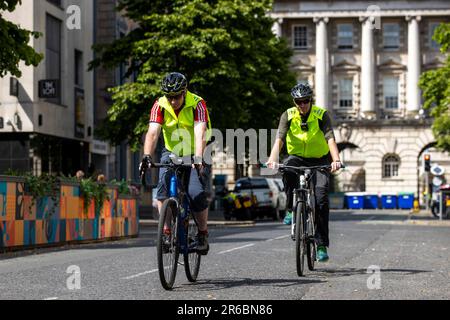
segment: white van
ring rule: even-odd
[[[271,178],[240,178],[236,183],[234,193],[247,194],[256,197],[257,206],[253,207],[251,211],[253,219],[257,217],[269,216],[275,220],[280,220],[284,216],[286,208],[286,196],[283,191],[282,182],[276,180]]]

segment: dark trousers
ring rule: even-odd
[[[329,189],[329,181],[330,175],[329,171],[321,171],[317,170],[313,180],[312,180],[315,187],[315,200],[313,204],[315,206],[316,242],[318,246],[324,246],[329,247],[329,199],[328,195]],[[298,174],[294,171],[286,170],[283,175],[283,180],[287,197],[287,209],[293,211],[293,190],[299,187],[299,181]],[[328,158],[312,159],[306,159],[295,156],[290,156],[283,164],[290,166],[317,166],[330,164]]]

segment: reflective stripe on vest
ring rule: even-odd
[[[166,149],[178,156],[194,155],[195,151],[194,118],[194,112],[198,105],[203,99],[199,96],[187,91],[184,107],[177,116],[169,102],[165,96],[160,98],[158,102],[164,113],[164,122],[162,126],[165,145]],[[206,137],[208,141],[211,136],[211,122],[208,114],[208,120],[207,133]]]
[[[329,149],[328,143],[325,138],[324,134],[320,128],[319,123],[326,111],[325,109],[313,105],[307,122],[308,126],[308,131],[306,132],[301,129],[302,120],[298,108],[294,107],[288,110],[288,121],[290,121],[290,127],[286,139],[288,154],[299,156],[305,158],[320,158],[328,154],[330,150]]]

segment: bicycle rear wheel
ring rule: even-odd
[[[194,216],[188,216],[185,222],[187,225],[186,235],[187,239],[186,240],[186,244],[188,247],[188,251],[184,255],[184,261],[185,271],[187,279],[191,282],[196,282],[199,272],[201,259],[201,255],[198,254],[196,250],[196,236],[198,232],[198,227],[195,220]]]
[[[305,204],[300,201],[296,209],[295,232],[295,239],[296,257],[296,261],[297,273],[299,277],[303,276],[304,272],[304,267],[305,245],[305,231],[304,226]]]
[[[177,231],[178,229],[178,210],[176,201],[172,199],[167,199],[163,204],[161,210],[158,229],[157,250],[157,258],[160,281],[164,289],[171,290],[175,281],[179,256],[178,235]],[[172,233],[169,235],[164,234],[164,227],[165,221],[170,228],[171,232]]]
[[[314,210],[310,209],[307,221],[307,232],[306,251],[308,266],[309,270],[312,271],[314,270],[314,266],[316,259],[316,245],[314,236],[315,236],[314,214]]]

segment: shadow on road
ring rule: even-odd
[[[367,269],[353,268],[346,268],[342,269],[318,269],[313,272],[319,276],[331,277],[329,276],[336,277],[341,277],[359,275],[368,275]],[[381,274],[386,273],[396,273],[406,275],[412,275],[420,273],[431,272],[433,271],[428,270],[404,269],[380,269]]]
[[[229,278],[225,279],[200,280],[194,284],[189,284],[180,286],[177,290],[192,291],[210,291],[227,289],[237,287],[262,287],[266,286],[275,287],[286,287],[302,285],[309,284],[314,284],[326,282],[321,280],[314,280],[305,278],[285,279],[262,279],[240,278]]]

